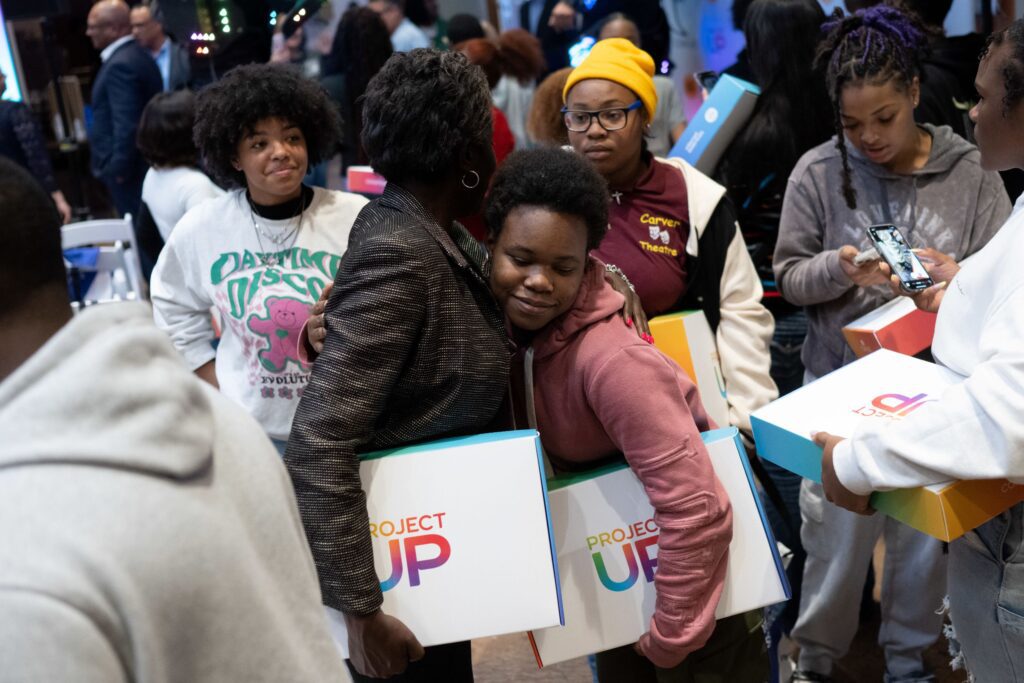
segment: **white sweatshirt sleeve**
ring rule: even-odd
[[[770,343],[774,329],[774,322],[770,313],[762,304],[763,290],[738,225],[735,234],[728,248],[720,286],[720,322],[715,335],[729,404],[731,424],[750,434],[750,413],[778,397],[778,391],[770,375]]]
[[[181,228],[194,215],[193,211],[179,222],[162,251],[151,276],[151,296],[155,324],[169,335],[174,345],[183,356],[190,368],[194,370],[215,358],[215,351],[211,344],[216,335],[211,320],[212,299],[202,285],[207,280],[199,270],[199,264],[193,253],[193,240],[188,239],[190,231]]]
[[[977,335],[981,361],[964,381],[948,389],[938,401],[924,406],[900,422],[881,428],[869,424],[857,430],[852,437],[836,446],[833,459],[836,474],[845,486],[856,493],[923,486],[949,480],[1008,479],[1024,482],[1024,317],[1024,286],[1020,286],[991,306]]]

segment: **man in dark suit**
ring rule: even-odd
[[[164,91],[172,91],[189,87],[191,79],[189,55],[187,49],[165,33],[162,14],[159,8],[147,1],[131,9],[130,18],[132,34],[138,44],[148,52],[156,62],[162,78]]]
[[[138,212],[143,179],[148,167],[135,146],[136,131],[142,111],[150,99],[162,90],[162,80],[154,59],[135,42],[131,35],[128,5],[122,0],[102,0],[89,11],[86,33],[96,49],[101,51],[102,64],[93,86],[91,100],[93,114],[90,134],[92,174],[107,186],[119,214]]]
[[[522,27],[537,36],[541,43],[549,73],[569,65],[569,49],[584,35],[597,36],[602,21],[612,14],[620,12],[625,14],[638,26],[645,49],[659,65],[668,55],[668,25],[657,0],[527,0],[520,7],[520,23]]]

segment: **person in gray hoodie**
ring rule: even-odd
[[[913,247],[928,247],[962,259],[983,247],[1003,223],[1012,208],[997,174],[981,170],[979,151],[947,128],[914,124],[913,112],[920,98],[919,63],[926,36],[915,19],[890,6],[876,6],[830,23],[818,58],[827,68],[827,83],[835,111],[836,138],[807,152],[792,171],[785,196],[774,260],[775,280],[784,299],[808,309],[809,333],[801,355],[807,370],[806,383],[856,359],[841,332],[843,326],[894,297],[877,260],[858,266],[853,259],[870,245],[865,228],[880,223],[897,225]],[[834,662],[846,653],[856,631],[862,589],[875,544],[884,533],[887,556],[883,575],[882,624],[879,641],[885,651],[887,681],[930,681],[920,654],[938,638],[943,617],[936,613],[945,592],[946,563],[940,542],[884,516],[862,517],[826,502],[820,484],[804,481],[801,489],[802,539],[808,554],[799,615],[791,636],[801,649],[795,681],[828,681]]]
[[[256,422],[241,409],[190,373],[142,303],[99,305],[72,317],[61,251],[60,220],[48,195],[21,168],[0,159],[0,234],[6,247],[0,254],[0,523],[0,682],[113,682],[349,681],[324,619],[314,564],[304,536],[289,478],[275,450]]]

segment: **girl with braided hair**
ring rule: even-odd
[[[920,98],[920,63],[927,36],[915,17],[890,5],[881,5],[830,21],[818,57],[833,104],[836,137],[804,153],[791,174],[785,194],[774,261],[776,283],[785,300],[808,309],[809,331],[802,353],[807,382],[837,369],[856,358],[842,336],[842,326],[894,297],[877,260],[856,266],[854,256],[870,246],[865,229],[871,224],[890,223],[898,226],[913,246],[935,248],[921,256],[939,258],[938,252],[962,258],[982,248],[1009,215],[1010,204],[997,174],[981,170],[979,151],[946,127],[914,124],[913,112]],[[885,651],[887,681],[930,681],[920,654],[939,637],[942,616],[935,614],[945,593],[946,564],[940,542],[884,516],[862,517],[826,502],[820,484],[804,481],[801,489],[802,539],[807,553],[800,612],[791,636],[801,649],[795,681],[828,681],[834,662],[846,653],[855,633],[862,590],[875,543],[884,533],[887,555],[882,582],[882,624],[878,640]]]
[[[938,313],[933,346],[935,360],[964,380],[911,418],[885,429],[865,424],[846,440],[820,432],[815,439],[823,446],[823,481],[830,498],[849,510],[865,512],[872,491],[921,486],[952,479],[971,480],[1003,477],[1024,484],[1024,430],[1020,419],[1024,389],[1024,270],[1019,266],[1024,244],[1024,200],[1020,198],[1011,217],[987,246],[962,267],[943,262],[945,270],[951,265],[955,274],[932,278],[945,281],[913,296],[918,308]],[[962,665],[976,681],[1018,681],[1024,679],[1024,503],[1019,503],[949,544],[949,615],[953,626],[948,633],[954,669]],[[970,111],[983,167],[994,170],[1024,169],[1024,20],[1020,19],[993,37],[979,65],[975,82],[979,103]],[[956,278],[945,288],[946,278]]]

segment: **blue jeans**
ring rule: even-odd
[[[953,628],[950,638],[951,653],[958,655],[953,665],[964,664],[977,683],[999,683],[1024,680],[1024,503],[1020,503],[950,544],[949,578],[950,616]]]

